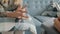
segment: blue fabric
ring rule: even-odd
[[[50,17],[44,16],[35,16],[35,18],[40,20],[41,22],[45,22],[49,20],[50,22],[53,18],[54,20],[54,17]]]
[[[38,19],[44,23],[40,26],[43,28],[44,28],[47,34],[57,34],[56,30],[53,28],[54,22],[55,17],[54,19],[54,17],[50,17],[42,16],[35,16],[36,19]]]
[[[35,24],[37,32],[37,34],[41,34],[42,30],[42,28],[40,27],[42,23],[33,17],[31,15],[30,18],[32,18],[31,22],[34,22],[29,24]],[[30,34],[32,33],[28,30],[24,31],[27,33],[25,34]]]
[[[51,0],[23,0],[23,3],[24,5],[27,4],[27,9],[29,14],[33,16],[40,15],[42,13],[42,11],[44,11],[44,9],[46,9],[46,6],[49,5]],[[39,21],[33,18],[32,18],[34,20],[34,23],[35,23],[36,27],[37,28],[38,34],[40,34],[41,31],[42,31],[40,28],[42,27],[40,27],[41,25],[40,25],[41,23],[40,22],[44,22],[47,21],[50,17],[42,17],[41,15],[38,19],[39,19]],[[58,2],[59,0],[54,0],[54,2]],[[29,34],[29,32],[26,33]],[[39,21],[41,21],[39,22]],[[49,21],[48,21],[49,22]],[[51,21],[50,21],[51,22]]]
[[[30,15],[31,14],[33,16],[34,16],[41,14],[44,10],[45,12],[46,6],[50,5],[50,1],[52,0],[23,0],[23,4],[25,5],[26,4],[27,5],[27,9]],[[60,0],[54,0],[54,2],[60,3]]]
[[[47,1],[43,0],[23,0],[23,3],[24,5],[27,4],[27,9],[30,15],[31,14],[33,16],[34,16],[41,13],[45,8],[46,5],[49,4],[50,0],[45,0]]]
[[[41,34],[42,30],[43,29],[39,26],[41,26],[41,22],[36,19],[32,17],[33,22],[35,25],[37,30],[37,34]],[[26,34],[31,34],[31,32],[30,31],[26,31]]]
[[[35,15],[36,19],[38,19],[43,22],[43,24],[49,27],[52,27],[54,24],[54,20],[55,18],[54,17],[50,17],[42,16],[36,16]]]

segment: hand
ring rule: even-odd
[[[19,5],[18,6],[18,7],[16,11],[14,12],[21,13],[21,16],[18,16],[19,19],[20,17],[23,18],[28,18],[27,14],[26,16],[27,11],[26,10],[26,6],[22,7]]]
[[[60,32],[60,22],[57,17],[54,21],[54,27],[58,30],[56,31]]]
[[[17,6],[19,7],[13,12],[6,12],[7,17],[19,18],[28,18],[28,16],[26,16],[27,10],[26,12],[26,8],[22,8],[21,6]]]

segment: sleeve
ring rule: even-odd
[[[2,16],[6,17],[7,16],[3,13],[5,12],[4,8],[0,5],[0,17],[4,17]]]
[[[0,17],[6,17],[8,16],[4,13],[0,13]]]

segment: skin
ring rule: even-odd
[[[27,18],[29,17],[22,14],[27,12],[26,11],[24,7],[23,10],[19,5],[18,8],[13,12],[2,12],[0,13],[6,15],[6,17],[15,18],[20,18],[25,17],[23,18]]]
[[[60,17],[59,19],[57,18],[55,19],[54,20],[54,27],[58,30],[56,31],[60,32],[60,19],[59,21]]]
[[[60,22],[60,16],[57,17]]]
[[[26,8],[21,6],[20,3],[21,2],[22,2],[22,0],[18,0],[14,0],[14,4],[18,6],[17,9],[12,12],[7,11],[3,12],[0,12],[0,16],[12,18],[20,18],[18,19],[24,18],[28,18],[28,16],[22,15],[25,13],[26,15],[27,10],[26,12]],[[3,2],[5,1],[6,4],[8,1],[9,0],[2,0],[4,1]],[[19,2],[17,1],[21,1],[20,2]]]

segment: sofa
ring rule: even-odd
[[[56,9],[53,10],[53,8],[51,8],[50,3],[50,1],[56,2],[60,4],[60,0],[23,0],[23,5],[26,4],[27,6],[28,13],[32,16],[43,24],[44,25],[40,25],[45,29],[46,33],[47,34],[58,34],[58,32],[54,29],[53,25],[54,27],[54,21],[53,23],[54,19],[58,16],[56,16],[57,14],[56,15],[57,11],[53,11]],[[45,16],[47,15],[42,15],[44,12],[50,12],[48,14],[50,15]],[[46,14],[47,13],[45,13],[45,14]]]
[[[50,17],[48,16],[48,17],[47,16],[41,16],[41,14],[46,10],[46,6],[48,6],[50,4],[50,1],[52,1],[52,0],[23,0],[23,5],[27,4],[27,10],[29,15],[30,14],[32,16],[33,21],[34,22],[37,29],[37,32],[38,34],[45,34],[44,32],[46,31],[47,33],[46,34],[53,34],[54,33],[54,34],[57,34],[56,31],[52,29],[53,23],[52,21],[53,21],[54,17]],[[13,21],[14,22],[14,20],[8,20],[8,19],[5,19],[5,21],[10,21],[10,22]],[[31,32],[28,31],[26,31],[26,34],[31,34]],[[52,21],[48,21],[47,23],[45,21],[49,20],[51,18]],[[59,0],[54,0],[54,2],[59,2]],[[2,18],[0,19],[1,22],[1,19],[3,19],[2,22],[3,22],[4,19]],[[44,21],[45,23],[43,23]],[[50,25],[48,26],[48,24]],[[52,32],[54,32],[52,33]],[[44,20],[45,19],[45,20]],[[49,23],[48,22],[49,22]],[[47,23],[48,23],[48,24]],[[42,25],[43,24],[43,25]],[[12,27],[13,28],[13,27]],[[50,29],[51,29],[51,30]]]

